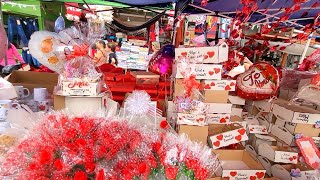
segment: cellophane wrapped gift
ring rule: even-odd
[[[282,72],[282,78],[280,83],[280,87],[284,89],[288,89],[290,90],[297,91],[298,89],[299,84],[302,79],[309,79],[313,77],[316,73],[307,71],[302,71],[291,69],[283,69]]]
[[[4,100],[13,99],[17,97],[17,94],[14,87],[11,83],[0,77],[0,100]]]
[[[5,157],[1,162],[0,169],[0,177],[12,179],[53,179],[57,180],[80,179],[86,180],[91,179],[103,180],[106,179],[160,179],[197,179],[204,180],[208,178],[212,175],[219,165],[217,158],[208,147],[192,142],[185,137],[177,135],[166,130],[170,127],[165,120],[156,125],[161,129],[157,131],[153,129],[131,121],[117,117],[104,118],[100,116],[85,115],[74,115],[64,112],[53,112],[45,116],[41,117],[40,121],[33,130],[28,133],[22,140],[9,150]]]

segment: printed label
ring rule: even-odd
[[[243,128],[242,128],[235,130],[231,131],[216,135],[210,137],[210,138],[212,145],[213,149],[218,149],[218,148],[227,146],[231,144],[235,144],[240,142],[248,140],[248,135],[247,137],[246,130]]]
[[[230,122],[230,114],[206,114],[206,120],[208,124],[226,124]]]
[[[284,163],[297,164],[298,158],[298,153],[292,152],[276,151],[275,152],[275,162]]]
[[[235,180],[252,180],[263,179],[265,175],[266,171],[256,170],[223,170],[222,175],[223,178]]]
[[[204,89],[207,90],[218,90],[231,91],[235,91],[236,81],[234,80],[215,80],[209,81],[211,80],[207,80],[206,82],[205,80],[205,84]]]
[[[267,130],[266,126],[254,125],[248,125],[248,129],[250,134],[268,134],[268,130]]]
[[[317,124],[315,123],[320,120],[320,114],[316,114],[302,113],[294,113],[294,116],[292,122],[295,123],[313,124]]]
[[[198,115],[190,114],[178,113],[178,118],[177,122],[178,124],[195,125],[203,126],[207,124],[206,122],[205,115]]]
[[[192,64],[188,66],[192,66],[192,70],[189,70],[192,72],[196,75],[196,79],[212,79],[221,80],[222,66],[223,65],[205,64]],[[184,71],[186,70],[181,66],[181,62],[177,64],[177,69],[176,78],[184,78],[182,74],[183,70]]]

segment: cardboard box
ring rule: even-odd
[[[203,86],[205,90],[210,90],[227,91],[235,91],[236,81],[237,80],[205,80]]]
[[[195,71],[196,79],[205,79],[210,80],[214,79],[217,80],[221,80],[222,66],[223,65],[207,64],[191,64],[187,67],[193,66]],[[180,73],[185,70],[181,69],[183,68],[180,63],[176,63],[178,64],[175,64],[173,70],[174,68],[173,74],[175,74],[175,77],[178,78],[184,78],[184,76]]]
[[[271,146],[275,146],[276,144],[276,139],[268,135],[252,134],[254,135],[250,135],[249,143],[254,147],[255,151],[259,152],[258,151],[259,145],[265,143],[263,144],[267,144]]]
[[[231,115],[231,120],[234,121],[239,121],[243,119],[242,115],[243,111],[243,110],[242,108],[235,105],[232,106]]]
[[[204,47],[184,48],[176,48],[175,51],[175,60],[179,62],[179,60],[184,58],[186,57],[189,59],[194,61],[195,63],[199,61],[199,60],[203,62],[204,63],[220,63],[224,62],[228,60],[228,52],[229,46],[225,43],[223,43],[218,46]],[[191,33],[189,33],[190,37],[191,39]]]
[[[313,178],[317,179],[317,174],[316,170],[315,170],[310,167],[306,165],[299,164],[295,165],[284,165],[276,164],[271,167],[272,174],[273,176],[282,180],[300,180],[315,179]],[[300,169],[301,173],[301,176],[299,177],[292,177],[290,173],[292,169]]]
[[[178,134],[186,134],[191,141],[193,141],[201,143],[205,145],[207,144],[208,130],[208,126],[200,126],[182,125],[178,125],[178,131],[177,129]]]
[[[105,94],[101,94],[98,96],[66,96],[54,95],[54,110],[61,110],[66,108],[71,112],[77,114],[82,114],[84,111],[89,112],[96,112],[100,110],[102,110],[102,112],[106,112],[108,108],[113,108],[111,109],[117,110],[119,107],[118,103],[108,98],[109,96]]]
[[[273,164],[274,166],[274,163],[269,161],[268,159],[262,156],[258,156],[260,155],[257,156],[258,160],[266,171],[266,173],[268,176],[272,177],[272,173],[271,168]]]
[[[47,88],[48,92],[52,94],[56,85],[57,85],[58,81],[58,74],[52,73],[35,72],[27,71],[13,71],[7,80],[14,86],[18,86],[19,85],[29,89],[30,93],[33,93],[33,89],[36,88]]]
[[[268,132],[271,132],[271,127],[272,129],[273,124],[271,123],[265,118],[261,116],[258,116],[257,119],[260,125],[261,125],[266,127]]]
[[[275,146],[271,146],[267,144],[260,144],[258,148],[258,154],[264,157],[265,157],[271,161],[278,163],[282,163],[297,164],[298,160],[298,153],[294,152],[288,148]]]
[[[177,116],[177,124],[192,125],[200,126],[204,126],[207,125],[206,119],[205,115],[190,114],[182,113],[178,113]]]
[[[264,179],[265,174],[266,172],[263,167],[259,162],[252,158],[252,157],[247,151],[241,150],[213,150],[214,153],[218,155],[218,159],[222,165],[219,167],[215,173],[216,176],[219,177],[235,180],[236,179]]]
[[[228,104],[216,103],[206,103],[207,105],[207,109],[206,113],[209,114],[231,114],[232,106],[232,104]]]
[[[290,133],[294,135],[297,134],[303,134],[305,136],[312,137],[316,137],[320,136],[320,129],[315,128],[315,126],[311,124],[300,124],[288,122],[285,122],[285,126],[284,126]]]
[[[216,149],[223,147],[233,144],[248,140],[248,136],[247,136],[245,128],[244,128],[238,124],[233,124],[229,125],[222,126],[224,127],[223,128],[219,128],[221,127],[220,125],[216,126],[214,125],[210,125],[209,132],[208,143],[211,148]]]
[[[206,122],[209,124],[225,124],[229,123],[231,118],[230,114],[206,114]]]
[[[89,83],[83,80],[79,79],[75,79],[73,80],[67,81],[61,80],[61,91],[57,92],[57,94],[67,96],[98,96],[100,93],[102,89],[104,82],[102,81],[97,82],[93,83]]]
[[[208,90],[210,91],[205,90],[203,96],[204,94],[204,102],[207,103],[228,103],[228,91],[220,90],[222,91],[216,90],[218,91],[214,91]]]
[[[183,81],[183,79],[175,79],[174,82],[174,90],[173,94],[175,99],[178,96],[184,96],[185,94],[185,89]],[[196,80],[197,81],[200,85],[200,80]],[[193,98],[192,96],[191,98]]]
[[[310,124],[316,124],[316,123],[320,118],[320,111],[315,110],[310,108],[299,106],[287,103],[288,104],[283,104],[275,104],[272,111],[275,116],[279,119],[289,122],[297,123]]]
[[[271,128],[271,134],[279,140],[286,144],[286,145],[291,146],[296,146],[295,139],[294,140],[294,135],[289,132],[286,128],[280,126],[274,125]]]
[[[133,71],[129,73],[131,74],[131,75],[136,78],[136,83],[139,84],[158,84],[159,82],[160,75],[150,72],[140,71]]]
[[[248,133],[251,134],[268,134],[268,132],[266,126],[262,125],[248,125]]]
[[[236,105],[245,105],[245,99],[239,97],[233,94],[228,93],[230,94],[229,95],[228,100],[229,100],[231,104]]]

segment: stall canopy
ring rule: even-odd
[[[248,21],[257,24],[270,23],[279,20],[283,16],[285,12],[285,8],[292,7],[295,5],[295,0],[257,0],[258,10],[253,13]],[[242,4],[241,6],[240,0],[208,0],[208,4],[205,6],[201,6],[202,0],[195,0],[186,10],[187,12],[192,13],[204,13],[214,15],[219,15],[223,17],[227,17],[231,18],[235,17],[236,12],[242,9]],[[302,27],[305,25],[313,22],[317,13],[319,16],[320,8],[320,4],[319,0],[308,0],[301,3],[300,10],[297,11],[291,14],[288,21],[286,21],[288,26],[297,26]]]

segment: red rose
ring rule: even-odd
[[[94,163],[87,162],[86,164],[85,162],[85,167],[87,172],[90,173],[94,171],[96,166]]]
[[[40,164],[43,165],[49,162],[52,156],[53,155],[49,152],[45,150],[41,150],[43,151],[40,151]]]
[[[61,159],[59,158],[60,159],[56,159],[54,162],[54,166],[58,171],[62,170],[63,166],[63,163]]]
[[[166,177],[170,180],[174,180],[176,177],[178,173],[179,168],[174,166],[166,166],[165,169],[165,173]]]
[[[77,172],[76,172],[73,179],[76,180],[87,180],[87,176],[85,172],[81,171]]]
[[[87,144],[86,143],[85,139],[81,138],[77,138],[79,139],[76,139],[75,143],[76,143],[78,147],[83,147]]]
[[[105,180],[105,176],[104,171],[102,168],[101,171],[100,169],[97,175],[96,180]]]

